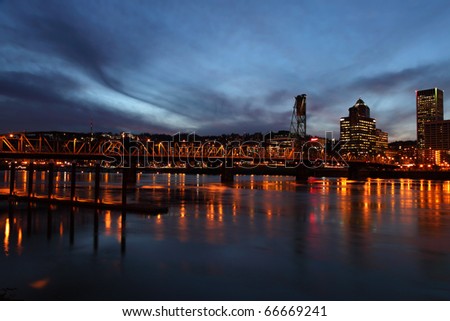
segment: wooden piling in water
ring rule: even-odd
[[[10,196],[14,194],[15,180],[16,168],[16,164],[13,162],[11,162],[10,175]]]
[[[129,172],[128,174],[127,168],[123,168],[122,171],[122,206],[125,207],[127,203],[127,194],[128,176]]]
[[[53,223],[53,218],[52,209],[50,205],[50,203],[48,207],[47,218],[47,238],[49,241],[52,237]]]
[[[74,225],[75,221],[74,216],[74,208],[72,205],[70,212],[69,230],[70,245],[73,245],[74,243],[74,232],[75,230]]]
[[[94,202],[97,204],[99,202],[100,194],[100,163],[96,163],[95,166],[95,179],[94,198]]]
[[[27,235],[30,236],[32,231],[32,210],[30,206],[28,206],[27,209]]]
[[[130,163],[128,168],[124,168],[125,171],[127,171],[127,185],[131,185],[132,186],[136,184],[137,180],[137,164],[135,161]]]
[[[126,212],[123,208],[122,212],[121,221],[121,251],[122,255],[124,255],[126,250]]]
[[[28,198],[31,198],[33,190],[33,182],[34,166],[33,161],[30,161],[30,163],[28,167],[28,176],[27,180],[28,184]]]
[[[94,248],[95,252],[98,248],[98,244],[99,228],[99,210],[96,208],[94,212]]]
[[[71,174],[71,178],[70,176],[71,182],[71,193],[70,200],[73,202],[75,199],[76,180],[76,165],[77,167],[76,161],[73,161],[72,163]]]
[[[127,204],[127,193],[130,185],[129,176],[135,174],[127,168],[123,168],[122,173],[122,199],[120,203],[112,203],[108,202],[104,203],[100,201],[100,163],[95,166],[95,193],[94,200],[79,200],[75,198],[76,182],[76,175],[77,165],[75,161],[72,164],[72,170],[70,179],[71,185],[70,200],[66,197],[55,197],[54,188],[55,190],[55,174],[56,166],[53,162],[48,164],[48,175],[46,180],[48,186],[47,195],[35,195],[34,178],[34,172],[35,166],[32,161],[27,168],[26,192],[25,195],[15,195],[16,167],[14,163],[11,164],[10,173],[10,191],[9,195],[0,194],[0,199],[9,200],[11,214],[15,203],[23,201],[28,203],[29,214],[29,219],[31,219],[31,211],[33,203],[43,202],[49,205],[49,212],[51,209],[51,204],[58,204],[81,207],[93,207],[97,209],[113,209],[122,210],[122,223],[125,224],[127,211],[136,212],[144,212],[148,214],[156,214],[167,213],[168,209],[165,207],[160,207],[149,204]]]
[[[54,167],[54,162],[50,161],[48,165],[48,199],[51,199],[53,194],[54,186],[54,171],[55,165]]]

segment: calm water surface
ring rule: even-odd
[[[130,202],[151,203],[169,207],[169,213],[155,216],[111,211],[98,211],[40,204],[31,207],[21,204],[10,210],[6,201],[0,202],[0,296],[23,300],[380,300],[450,300],[450,181],[402,180],[370,180],[363,182],[353,182],[342,179],[314,179],[305,184],[297,184],[292,177],[256,176],[237,176],[234,184],[222,185],[219,176],[159,174],[139,174],[137,185],[128,195]],[[102,199],[106,201],[120,200],[121,174],[102,174]],[[78,198],[93,197],[93,173],[78,173]],[[56,180],[56,194],[61,196],[70,194],[69,174],[58,173]],[[46,172],[35,172],[36,194],[45,194]],[[16,188],[19,194],[25,191],[26,174],[18,171]],[[0,172],[0,192],[8,193],[8,172]]]

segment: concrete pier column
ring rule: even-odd
[[[226,158],[225,158],[222,163],[221,172],[221,182],[224,183],[232,183],[234,180],[234,176],[233,163],[232,159]]]
[[[356,165],[350,165],[348,168],[348,179],[351,180],[361,180],[361,167]]]
[[[296,182],[301,183],[306,183],[311,173],[310,169],[303,163],[300,163],[296,168]]]
[[[185,165],[186,163],[186,173],[191,173],[195,168],[195,166],[188,160],[190,159],[187,159]]]

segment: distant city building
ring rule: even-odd
[[[425,163],[436,165],[443,165],[450,162],[450,120],[444,120],[440,121],[436,121],[425,123]]]
[[[357,100],[354,106],[349,108],[349,116],[340,118],[340,141],[346,144],[342,147],[341,151],[344,155],[360,157],[374,155],[382,152],[387,149],[387,141],[388,135],[384,132],[376,129],[376,120],[370,117],[370,109],[361,98]]]
[[[388,133],[383,131],[380,129],[376,129],[375,133],[376,135],[376,141],[375,148],[376,152],[381,154],[385,152],[388,148]]]
[[[436,121],[425,123],[424,131],[425,135],[425,149],[442,150],[450,150],[450,120],[443,120],[441,121]]]
[[[429,89],[416,91],[416,100],[417,122],[417,147],[420,149],[425,149],[425,142],[426,138],[425,129],[425,125],[427,122],[438,121],[443,121],[443,91],[437,88]]]
[[[402,165],[407,165],[410,167],[416,165],[417,145],[417,141],[397,141],[395,142],[389,143],[388,147],[389,147],[385,154],[388,162],[397,164]]]
[[[293,148],[293,141],[291,136],[290,131],[281,130],[277,132],[271,132],[264,137],[264,146],[268,153],[269,157],[274,158],[279,157],[283,157],[287,148]]]

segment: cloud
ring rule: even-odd
[[[114,49],[119,47],[112,43],[107,43],[109,38],[107,34],[102,34],[94,28],[87,27],[82,19],[78,20],[65,16],[64,12],[56,12],[54,9],[45,14],[28,14],[22,13],[20,23],[16,25],[16,29],[23,38],[28,40],[26,44],[21,44],[34,53],[47,57],[45,61],[39,63],[49,66],[53,63],[56,67],[58,61],[64,61],[66,64],[66,68],[72,68],[82,72],[90,78],[115,91],[120,91],[120,81],[111,77],[107,70],[107,66],[123,66],[126,55],[117,54]]]
[[[95,114],[99,108],[102,113],[126,116],[128,128],[157,128],[166,130],[171,127],[168,122],[172,117],[157,105],[152,105],[149,99],[135,95],[123,85],[131,80],[122,77],[122,70],[131,70],[139,67],[140,58],[144,51],[136,55],[138,43],[128,47],[127,37],[120,33],[114,34],[121,27],[115,27],[109,30],[100,22],[94,24],[89,20],[90,14],[82,15],[72,13],[56,2],[44,8],[32,2],[29,7],[13,6],[10,10],[9,20],[5,20],[8,26],[3,25],[1,31],[9,41],[9,51],[5,50],[13,64],[0,65],[1,69],[13,69],[2,74],[0,93],[6,97],[9,105],[17,104],[17,110],[26,109],[26,103],[31,110],[35,104],[58,114],[72,114],[74,106],[83,106]],[[60,123],[49,122],[54,118],[50,117],[42,121],[47,124],[49,130],[55,127],[60,127]],[[140,109],[133,110],[133,106],[146,106],[144,110]],[[162,124],[157,124],[150,119],[159,119]],[[117,105],[127,107],[119,111]],[[154,117],[143,117],[145,113],[149,116],[154,113]],[[84,91],[90,94],[83,97]],[[15,53],[14,59],[10,53]],[[75,120],[71,127],[78,122]],[[132,125],[135,119],[136,125]]]
[[[62,101],[65,107],[63,112],[60,104],[36,103],[32,106],[28,103],[20,101],[2,99],[0,102],[0,107],[3,111],[3,118],[8,122],[2,126],[2,132],[27,131],[47,131],[51,130],[66,131],[78,131],[89,132],[91,120],[94,126],[94,131],[117,132],[123,131],[136,133],[145,132],[149,132],[172,133],[166,129],[156,124],[152,124],[136,116],[125,113],[115,112],[101,106],[85,105],[79,102],[67,101]],[[49,129],[48,123],[52,123],[52,127]],[[10,108],[13,104],[14,108]]]
[[[398,137],[415,136],[414,104],[413,89],[433,87],[450,88],[449,61],[445,60],[446,44],[439,41],[438,50],[428,50],[430,41],[441,36],[447,11],[441,10],[439,19],[426,26],[416,26],[416,7],[407,5],[409,15],[403,15],[404,3],[393,1],[385,8],[363,4],[338,4],[324,7],[308,2],[288,1],[280,5],[277,1],[243,3],[150,1],[140,3],[116,0],[106,2],[82,0],[76,1],[30,1],[25,2],[13,1],[0,2],[0,105],[7,110],[8,120],[0,120],[0,128],[32,130],[38,128],[51,130],[67,126],[75,130],[86,130],[87,118],[94,118],[94,123],[108,131],[125,130],[174,132],[194,130],[203,133],[249,132],[288,129],[295,95],[307,93],[307,129],[309,134],[323,135],[324,131],[339,131],[339,119],[360,96],[368,103],[380,127]],[[422,19],[439,8],[435,4],[425,6],[418,16]],[[413,29],[416,34],[414,43],[409,40]],[[430,29],[436,29],[436,35],[430,36]],[[385,19],[377,19],[384,13]]]
[[[28,131],[43,130],[81,130],[88,131],[90,122],[93,121],[99,130],[109,131],[113,130],[120,131],[164,131],[168,129],[144,120],[140,117],[126,112],[115,111],[106,106],[70,97],[67,92],[78,89],[82,86],[72,79],[60,74],[51,73],[38,75],[30,73],[11,72],[0,74],[0,108],[2,109],[3,131],[27,130]],[[50,129],[48,124],[53,124]]]
[[[8,72],[0,74],[0,95],[12,99],[23,100],[31,104],[36,103],[42,104],[47,103],[60,103],[64,101],[61,96],[62,92],[76,90],[80,87],[79,84],[72,80],[72,79],[60,74],[52,73],[45,75],[39,75],[31,73],[21,72]]]
[[[450,75],[448,71],[450,67],[450,60],[447,60],[436,63],[419,65],[414,67],[403,69],[399,71],[392,71],[384,72],[374,76],[358,78],[348,85],[348,87],[381,95],[385,95],[395,92],[416,89],[432,88],[439,84],[439,87],[448,87],[450,84]]]

